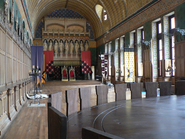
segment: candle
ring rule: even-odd
[[[39,68],[37,65],[37,70]]]
[[[35,68],[34,64],[33,67],[32,65],[33,69]]]
[[[39,74],[41,72],[39,69]]]

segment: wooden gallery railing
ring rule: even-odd
[[[18,85],[13,86],[7,89],[1,90],[0,95],[0,137],[2,137],[6,131],[13,120],[19,112],[24,104],[25,104],[26,100],[27,100],[26,93],[29,93],[31,90],[33,88],[31,79],[28,79],[23,82],[18,84]]]

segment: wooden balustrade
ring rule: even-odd
[[[4,134],[13,120],[17,115],[20,110],[27,100],[26,93],[27,93],[33,88],[31,80],[29,80],[17,85],[16,85],[11,88],[9,88],[0,92],[0,137]],[[27,88],[27,92],[26,90],[25,88]]]

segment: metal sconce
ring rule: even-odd
[[[151,45],[151,41],[146,41],[142,40],[142,43],[149,47],[149,49]]]
[[[180,33],[181,35],[185,35],[185,29],[182,29],[176,28],[176,31]]]
[[[168,33],[166,32],[161,33],[169,37],[170,38],[175,35],[173,34]]]

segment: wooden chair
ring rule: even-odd
[[[62,81],[68,81],[68,71],[66,67],[64,66],[62,69],[62,73],[61,71],[62,77]]]

